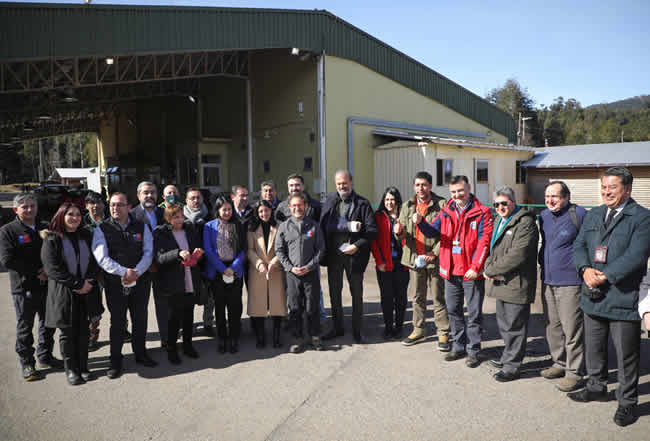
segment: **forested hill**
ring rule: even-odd
[[[641,95],[630,98],[609,103],[605,103],[588,106],[587,108],[603,106],[609,110],[630,110],[646,108],[650,105],[650,95]]]
[[[552,104],[535,107],[535,99],[514,79],[508,79],[503,87],[492,89],[485,98],[511,115],[516,123],[522,116],[522,136],[525,131],[525,138],[519,140],[520,144],[541,147],[545,145],[556,146],[641,141],[650,141],[650,95],[642,95],[618,101],[583,107],[576,98],[557,97]]]

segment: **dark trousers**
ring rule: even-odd
[[[610,334],[616,351],[617,367],[617,374],[619,386],[616,391],[616,396],[620,405],[625,406],[638,403],[638,388],[640,361],[640,321],[624,321],[612,320],[602,317],[584,314],[586,368],[589,378],[586,386],[588,390],[599,392],[607,390],[608,364],[608,339]]]
[[[181,293],[166,297],[166,300],[168,317],[167,318],[169,339],[167,348],[168,352],[176,352],[176,342],[178,338],[179,329],[182,325],[183,337],[183,348],[192,348],[193,315],[194,311],[194,298],[193,294],[187,293]]]
[[[319,336],[320,332],[320,276],[318,268],[309,273],[300,277],[290,272],[287,273],[287,295],[289,310],[289,320],[294,337],[299,338],[303,337],[303,323],[305,326],[310,337]]]
[[[73,315],[71,318],[71,327],[60,328],[60,335],[59,339],[60,349],[63,359],[66,371],[71,370],[77,373],[88,372],[88,354],[89,330],[89,322],[84,301],[80,301],[77,309],[73,310]]]
[[[110,320],[110,355],[111,365],[115,367],[121,366],[124,331],[126,324],[126,314],[128,309],[131,318],[132,326],[132,349],[137,360],[145,356],[145,342],[147,327],[147,308],[149,297],[148,289],[149,285],[145,283],[139,283],[133,288],[128,296],[124,296],[124,291],[122,287],[119,283],[108,283],[105,290],[107,305],[111,315]]]
[[[226,284],[223,280],[221,274],[217,274],[215,279],[212,284],[212,290],[214,298],[216,324],[219,338],[222,340],[228,338],[235,340],[239,339],[241,332],[241,317],[243,309],[242,300],[242,291],[243,283],[242,279],[236,277],[234,283]]]
[[[156,319],[161,343],[168,343],[168,297],[163,294],[159,286],[156,273],[148,273],[144,276],[148,278],[144,283],[147,294],[147,299],[149,299],[152,288],[153,288],[153,293]],[[142,283],[140,280],[138,283]]]
[[[337,255],[328,261],[328,280],[332,313],[333,328],[338,334],[343,334],[344,330],[344,315],[342,301],[343,276],[344,272],[347,278],[350,291],[352,298],[352,325],[354,336],[361,335],[363,310],[363,272],[352,271],[351,258],[348,256]]]
[[[13,299],[16,315],[17,322],[16,329],[16,341],[15,348],[22,367],[35,364],[33,343],[34,345],[33,328],[36,315],[38,313],[38,345],[36,351],[38,359],[42,361],[47,361],[51,358],[54,341],[53,336],[56,329],[50,328],[46,328],[44,323],[45,315],[46,294],[44,290],[41,292],[31,292],[28,297],[25,293],[19,294],[13,294]]]
[[[485,290],[484,280],[464,281],[462,276],[451,276],[449,280],[445,280],[444,284],[445,288],[445,298],[453,342],[453,350],[458,351],[466,351],[470,354],[475,355],[480,351],[481,347],[482,319],[482,308]],[[465,319],[463,304],[467,303],[467,319]]]
[[[410,276],[408,271],[401,265],[396,265],[393,271],[381,271],[377,270],[377,278],[380,291],[381,305],[385,326],[389,330],[402,328],[406,308],[408,301],[408,297],[407,293]]]
[[[530,313],[530,304],[517,304],[496,300],[496,317],[499,330],[505,346],[500,360],[503,365],[502,370],[507,373],[514,373],[518,372],[524,359],[527,339],[528,325]]]

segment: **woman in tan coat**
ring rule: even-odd
[[[277,231],[277,226],[274,218],[271,203],[262,199],[253,209],[254,217],[250,224],[248,233],[248,260],[250,265],[248,275],[248,314],[251,318],[256,335],[257,348],[265,348],[265,324],[264,320],[269,314],[273,319],[273,347],[281,347],[280,336],[282,318],[287,315],[287,303],[285,289],[285,274],[276,254],[274,243]]]

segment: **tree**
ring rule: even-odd
[[[516,79],[510,78],[505,82],[504,86],[497,88],[493,88],[486,96],[486,100],[508,113],[516,122],[519,122],[520,115],[525,118],[533,118],[523,122],[526,126],[525,131],[526,139],[520,139],[520,143],[526,145],[541,145],[542,141],[540,135],[539,125],[534,107],[534,101],[529,94],[527,88],[522,87]],[[519,133],[518,136],[523,136],[523,133]]]

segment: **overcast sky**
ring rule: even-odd
[[[562,0],[509,1],[449,0],[320,0],[263,0],[219,1],[188,0],[174,1],[159,0],[149,1],[92,0],[92,4],[141,4],[255,7],[301,9],[325,9],[401,51],[479,95],[484,96],[492,88],[501,86],[509,78],[516,78],[529,92],[537,104],[551,104],[556,97],[576,98],[583,106],[622,99],[650,93],[650,0]],[[46,2],[48,3],[84,3],[80,1]]]

